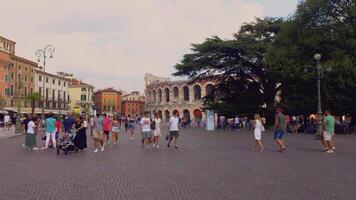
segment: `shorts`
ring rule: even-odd
[[[108,130],[104,130],[106,131],[103,131],[105,135],[109,135],[110,131]]]
[[[170,137],[173,138],[173,137],[178,138],[179,136],[179,131],[170,131]]]
[[[120,128],[118,127],[113,126],[112,128],[112,132],[120,132]]]
[[[161,131],[159,130],[155,130],[154,129],[153,134],[155,137],[161,136]]]
[[[323,135],[324,141],[331,141],[334,134],[333,132],[323,131]]]
[[[129,125],[128,123],[128,128],[130,129],[134,129],[135,128],[135,124],[130,123]]]
[[[151,132],[149,131],[144,131],[146,132],[142,132],[143,139],[147,139],[151,138]]]
[[[283,139],[284,133],[284,131],[280,130],[276,130],[274,133],[274,139]]]
[[[92,135],[93,139],[103,139],[103,134],[101,130],[98,130],[94,129],[94,131]]]

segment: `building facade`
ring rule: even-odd
[[[141,115],[144,113],[145,109],[145,97],[138,92],[136,91],[134,91],[129,94],[123,95],[122,98],[122,111],[121,111],[124,116],[127,116],[128,114],[135,115]]]
[[[28,94],[32,94],[35,90],[35,70],[38,68],[37,63],[21,57],[15,55],[15,42],[0,36],[0,93],[1,103],[3,107],[3,110],[13,111],[17,112],[18,102],[20,105],[22,112],[31,112],[31,104],[25,98]]]
[[[65,114],[68,112],[69,108],[68,104],[70,103],[70,99],[68,89],[69,82],[70,80],[66,78],[52,74],[48,73],[38,69],[39,70],[35,70],[35,92],[41,94],[43,101],[36,103],[36,109],[42,109],[43,105],[45,109],[45,114],[50,112],[54,113]]]
[[[92,114],[93,112],[93,108],[94,104],[93,97],[94,86],[91,85],[83,82],[81,80],[73,79],[69,81],[68,92],[70,99],[69,109],[71,112],[78,113],[85,112],[88,114]]]
[[[167,78],[163,78],[155,76],[151,74],[145,74],[145,81],[146,110],[152,113],[157,113],[161,115],[163,120],[167,120],[176,110],[178,112],[180,117],[184,117],[189,118],[194,121],[201,121],[205,116],[203,109],[203,98],[212,92],[215,82],[207,80],[191,83],[188,81],[171,81]]]
[[[105,113],[111,115],[117,114],[121,113],[121,102],[122,92],[114,89],[115,88],[106,88],[108,89],[99,90],[94,93],[94,98],[95,108],[97,112],[101,113]]]

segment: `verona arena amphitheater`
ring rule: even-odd
[[[180,117],[189,117],[192,121],[196,121],[204,119],[205,115],[202,109],[203,107],[203,102],[202,98],[208,94],[213,91],[214,81],[201,81],[193,83],[188,83],[188,81],[172,81],[168,78],[164,78],[160,77],[150,74],[145,74],[145,85],[146,105],[145,110],[150,112],[151,114],[158,113],[161,115],[163,120],[167,120],[171,115],[174,111],[178,111]]]

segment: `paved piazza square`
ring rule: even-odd
[[[119,145],[108,145],[106,151],[94,154],[90,136],[88,139],[89,148],[82,152],[56,156],[55,150],[28,151],[21,147],[24,140],[23,136],[0,141],[0,157],[2,161],[0,167],[0,199],[7,200],[51,200],[74,199],[102,200],[106,199],[151,200],[195,200],[199,199],[208,200],[234,200],[238,199],[255,200],[297,200],[301,199],[324,200],[354,200],[356,195],[356,135],[347,136],[343,135],[336,136],[335,141],[337,150],[335,154],[325,154],[320,151],[320,143],[311,135],[286,135],[287,148],[285,153],[278,153],[274,144],[271,133],[264,134],[262,139],[266,148],[265,153],[252,152],[253,136],[250,132],[242,132],[220,131],[208,132],[202,129],[193,128],[181,130],[180,149],[167,148],[162,140],[160,150],[141,148],[139,134],[137,133],[134,141],[130,142],[126,133],[121,133]]]

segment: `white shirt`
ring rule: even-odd
[[[9,123],[10,121],[10,117],[11,116],[8,115],[4,116],[4,121],[5,123]]]
[[[155,123],[155,129],[156,131],[160,131],[160,127],[161,119],[160,118],[156,118],[154,119]]]
[[[239,124],[240,122],[238,117],[236,117],[235,120],[235,124]]]
[[[179,122],[179,118],[177,117],[173,117],[175,116],[171,117],[169,121],[170,127],[170,131],[177,131],[180,129],[178,128]]]
[[[27,133],[30,134],[35,134],[35,126],[36,126],[34,122],[31,120],[32,121],[28,122],[28,126]]]
[[[141,117],[140,125],[141,123],[142,132],[147,132],[151,131],[150,124],[150,119],[145,117],[143,117],[142,119]]]

